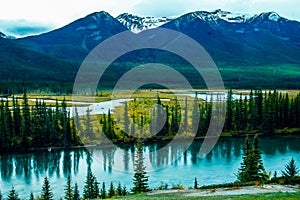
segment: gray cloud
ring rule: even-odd
[[[50,26],[34,22],[30,22],[22,19],[17,19],[19,20],[0,20],[0,31],[9,36],[18,37],[23,37],[31,35],[35,35],[49,31],[53,29],[53,28],[50,24]]]

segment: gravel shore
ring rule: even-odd
[[[300,187],[298,186],[284,185],[266,185],[262,186],[249,186],[230,188],[205,189],[201,190],[202,189],[194,190],[196,189],[182,190],[157,190],[149,192],[147,195],[152,196],[156,195],[173,194],[177,194],[180,196],[194,197],[201,196],[228,196],[233,195],[254,194],[273,193],[280,192],[287,193],[298,192],[300,191]]]

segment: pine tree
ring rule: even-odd
[[[197,177],[196,179],[195,177],[194,184],[194,189],[197,189],[198,187]]]
[[[130,123],[128,115],[128,106],[127,102],[125,102],[124,113],[124,128],[125,134],[129,134],[129,125]]]
[[[115,189],[113,185],[113,182],[110,183],[110,187],[108,193],[108,194],[110,198],[114,196],[115,194]]]
[[[245,144],[243,150],[243,158],[242,156],[243,162],[242,161],[241,166],[237,175],[237,177],[240,181],[245,182],[249,179],[249,175],[247,170],[249,163],[249,157],[251,149],[251,144],[248,136],[247,135],[245,142]]]
[[[126,196],[127,194],[127,189],[125,185],[124,185],[122,189],[122,196]]]
[[[143,155],[142,146],[140,139],[138,139],[137,147],[137,151],[135,159],[135,171],[133,183],[134,187],[132,188],[132,192],[134,193],[138,193],[145,192],[149,191],[148,184],[148,176],[147,176],[145,171],[146,167],[144,165],[144,159]]]
[[[104,199],[106,198],[106,193],[105,182],[103,182],[101,192],[101,198]]]
[[[120,181],[117,188],[117,192],[118,196],[122,196],[122,187]]]
[[[97,182],[95,177],[94,176],[92,172],[88,172],[88,175],[87,173],[85,184],[83,193],[83,197],[87,199],[92,198],[96,198],[95,195],[96,191],[95,193],[95,182]]]
[[[262,162],[261,154],[262,154],[259,148],[259,143],[257,134],[256,136],[255,134],[253,144],[253,148],[251,152],[253,153],[254,157],[254,168],[253,175],[252,179],[254,180],[258,180],[263,182],[267,180],[270,177],[267,177],[265,169],[263,165],[263,160]]]
[[[78,185],[76,182],[74,188],[74,193],[73,200],[80,200],[80,196],[79,192]]]
[[[232,99],[232,90],[229,90],[227,94],[226,107],[226,114],[225,123],[224,127],[226,131],[231,131],[233,128],[233,113],[232,108],[233,110]]]
[[[0,189],[0,200],[4,199],[3,198],[1,191]]]
[[[98,187],[99,184],[94,176],[95,181],[94,179],[93,193],[93,196],[92,194],[93,198],[98,198],[99,194],[99,185]]]
[[[34,200],[34,197],[33,192],[31,192],[30,197],[29,199],[32,200]]]
[[[42,190],[41,199],[46,200],[51,200],[53,199],[53,195],[51,189],[50,183],[47,177],[45,177],[44,180],[43,187],[42,185]]]
[[[7,200],[20,200],[20,197],[19,199],[18,194],[14,187],[12,185],[12,187],[7,198]]]
[[[67,183],[67,185],[65,187],[65,200],[73,200],[73,190],[71,184],[71,180],[70,176],[68,176]]]
[[[183,124],[182,123],[183,130],[184,132],[188,132],[188,109],[187,96],[185,99],[184,113],[184,117]]]
[[[246,142],[243,151],[243,161],[237,175],[238,180],[242,182],[256,181],[263,182],[267,180],[269,178],[265,171],[261,157],[261,153],[259,149],[258,142],[258,138],[256,135],[254,138],[254,144],[252,145],[248,137],[246,138]]]
[[[23,112],[22,129],[21,128],[22,147],[26,147],[25,148],[29,147],[28,136],[29,135],[31,135],[31,123],[30,110],[27,97],[26,91],[25,90],[23,97],[23,106],[22,110]]]
[[[285,165],[285,171],[282,171],[283,176],[287,177],[288,178],[292,178],[296,177],[299,171],[295,164],[295,162],[294,158],[292,158],[289,163]]]
[[[191,129],[192,133],[196,135],[197,133],[198,128],[199,124],[199,107],[197,93],[196,91],[194,102],[193,105],[192,120],[192,128],[191,126],[192,130]]]

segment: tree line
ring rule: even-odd
[[[232,90],[228,91],[226,119],[224,129],[225,131],[234,132],[256,132],[258,131],[268,133],[274,133],[275,129],[294,128],[300,128],[300,94],[298,94],[294,97],[290,97],[287,93],[281,93],[276,90],[263,93],[261,90],[251,91],[249,96],[249,100],[246,96],[243,100],[242,96],[238,99],[240,100],[232,101]]]
[[[149,140],[161,138],[171,138],[178,134],[184,134],[187,136],[205,136],[209,127],[210,122],[212,118],[212,112],[219,105],[226,103],[226,114],[223,132],[228,132],[234,135],[242,133],[255,133],[259,132],[266,133],[273,133],[277,130],[286,131],[295,128],[300,128],[300,93],[291,98],[287,93],[283,93],[276,91],[263,92],[262,90],[251,91],[249,95],[245,97],[241,94],[238,100],[233,99],[233,93],[230,89],[227,94],[227,98],[226,102],[214,101],[207,99],[204,101],[199,101],[197,95],[193,102],[188,104],[185,98],[183,105],[179,104],[177,99],[164,103],[157,97],[156,107],[148,113],[143,111],[143,108],[138,110],[138,106],[142,103],[137,100],[127,103],[125,103],[121,122],[117,123],[109,111],[108,115],[103,115],[100,120],[100,124],[102,124],[102,129],[108,138],[114,141],[124,141],[133,140],[138,136],[142,135]],[[161,129],[157,130],[163,120],[163,112],[165,112],[165,121]],[[136,128],[149,126],[148,131]]]
[[[40,100],[36,100],[35,105],[31,106],[25,93],[21,101],[21,105],[19,104],[20,100],[13,97],[11,101],[2,99],[0,102],[0,153],[19,151],[26,149],[35,148],[54,146],[59,147],[77,145],[81,144],[77,130],[74,123],[74,119],[70,117],[65,100],[60,105],[57,101],[55,107],[47,107],[45,102]]]
[[[191,104],[187,98],[180,105],[179,100],[175,99],[167,102],[162,102],[158,96],[156,101],[156,106],[149,110],[142,108],[138,108],[138,106],[148,106],[139,100],[134,100],[124,104],[122,117],[116,119],[109,109],[108,114],[103,114],[97,117],[91,115],[91,110],[87,110],[85,116],[79,116],[76,108],[75,115],[71,117],[65,101],[58,103],[52,107],[47,106],[45,102],[37,99],[34,105],[29,105],[28,99],[25,92],[22,99],[13,98],[0,101],[0,153],[12,152],[25,149],[56,146],[54,147],[67,147],[81,145],[84,143],[103,143],[107,142],[107,138],[116,143],[121,142],[133,142],[139,137],[143,136],[149,141],[165,138],[173,138],[177,134],[185,136],[205,136],[211,120],[213,110],[216,109],[216,105],[226,104],[226,117],[223,131],[234,134],[263,132],[266,133],[273,133],[277,130],[287,131],[289,129],[300,128],[300,94],[291,97],[286,93],[281,93],[277,91],[262,92],[261,90],[251,91],[248,98],[241,95],[238,100],[234,100],[232,91],[231,89],[228,93],[226,102],[214,102],[210,100],[201,101],[196,97]],[[97,128],[94,124],[98,124]]]

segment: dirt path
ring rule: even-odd
[[[187,190],[158,190],[149,192],[147,195],[152,196],[156,195],[171,194],[177,194],[181,196],[188,196],[192,197],[201,196],[225,196],[232,195],[253,194],[271,193],[280,192],[299,192],[300,190],[299,186],[281,185],[266,185],[262,186],[246,186],[238,188],[223,188],[213,189],[197,190],[193,189]]]

